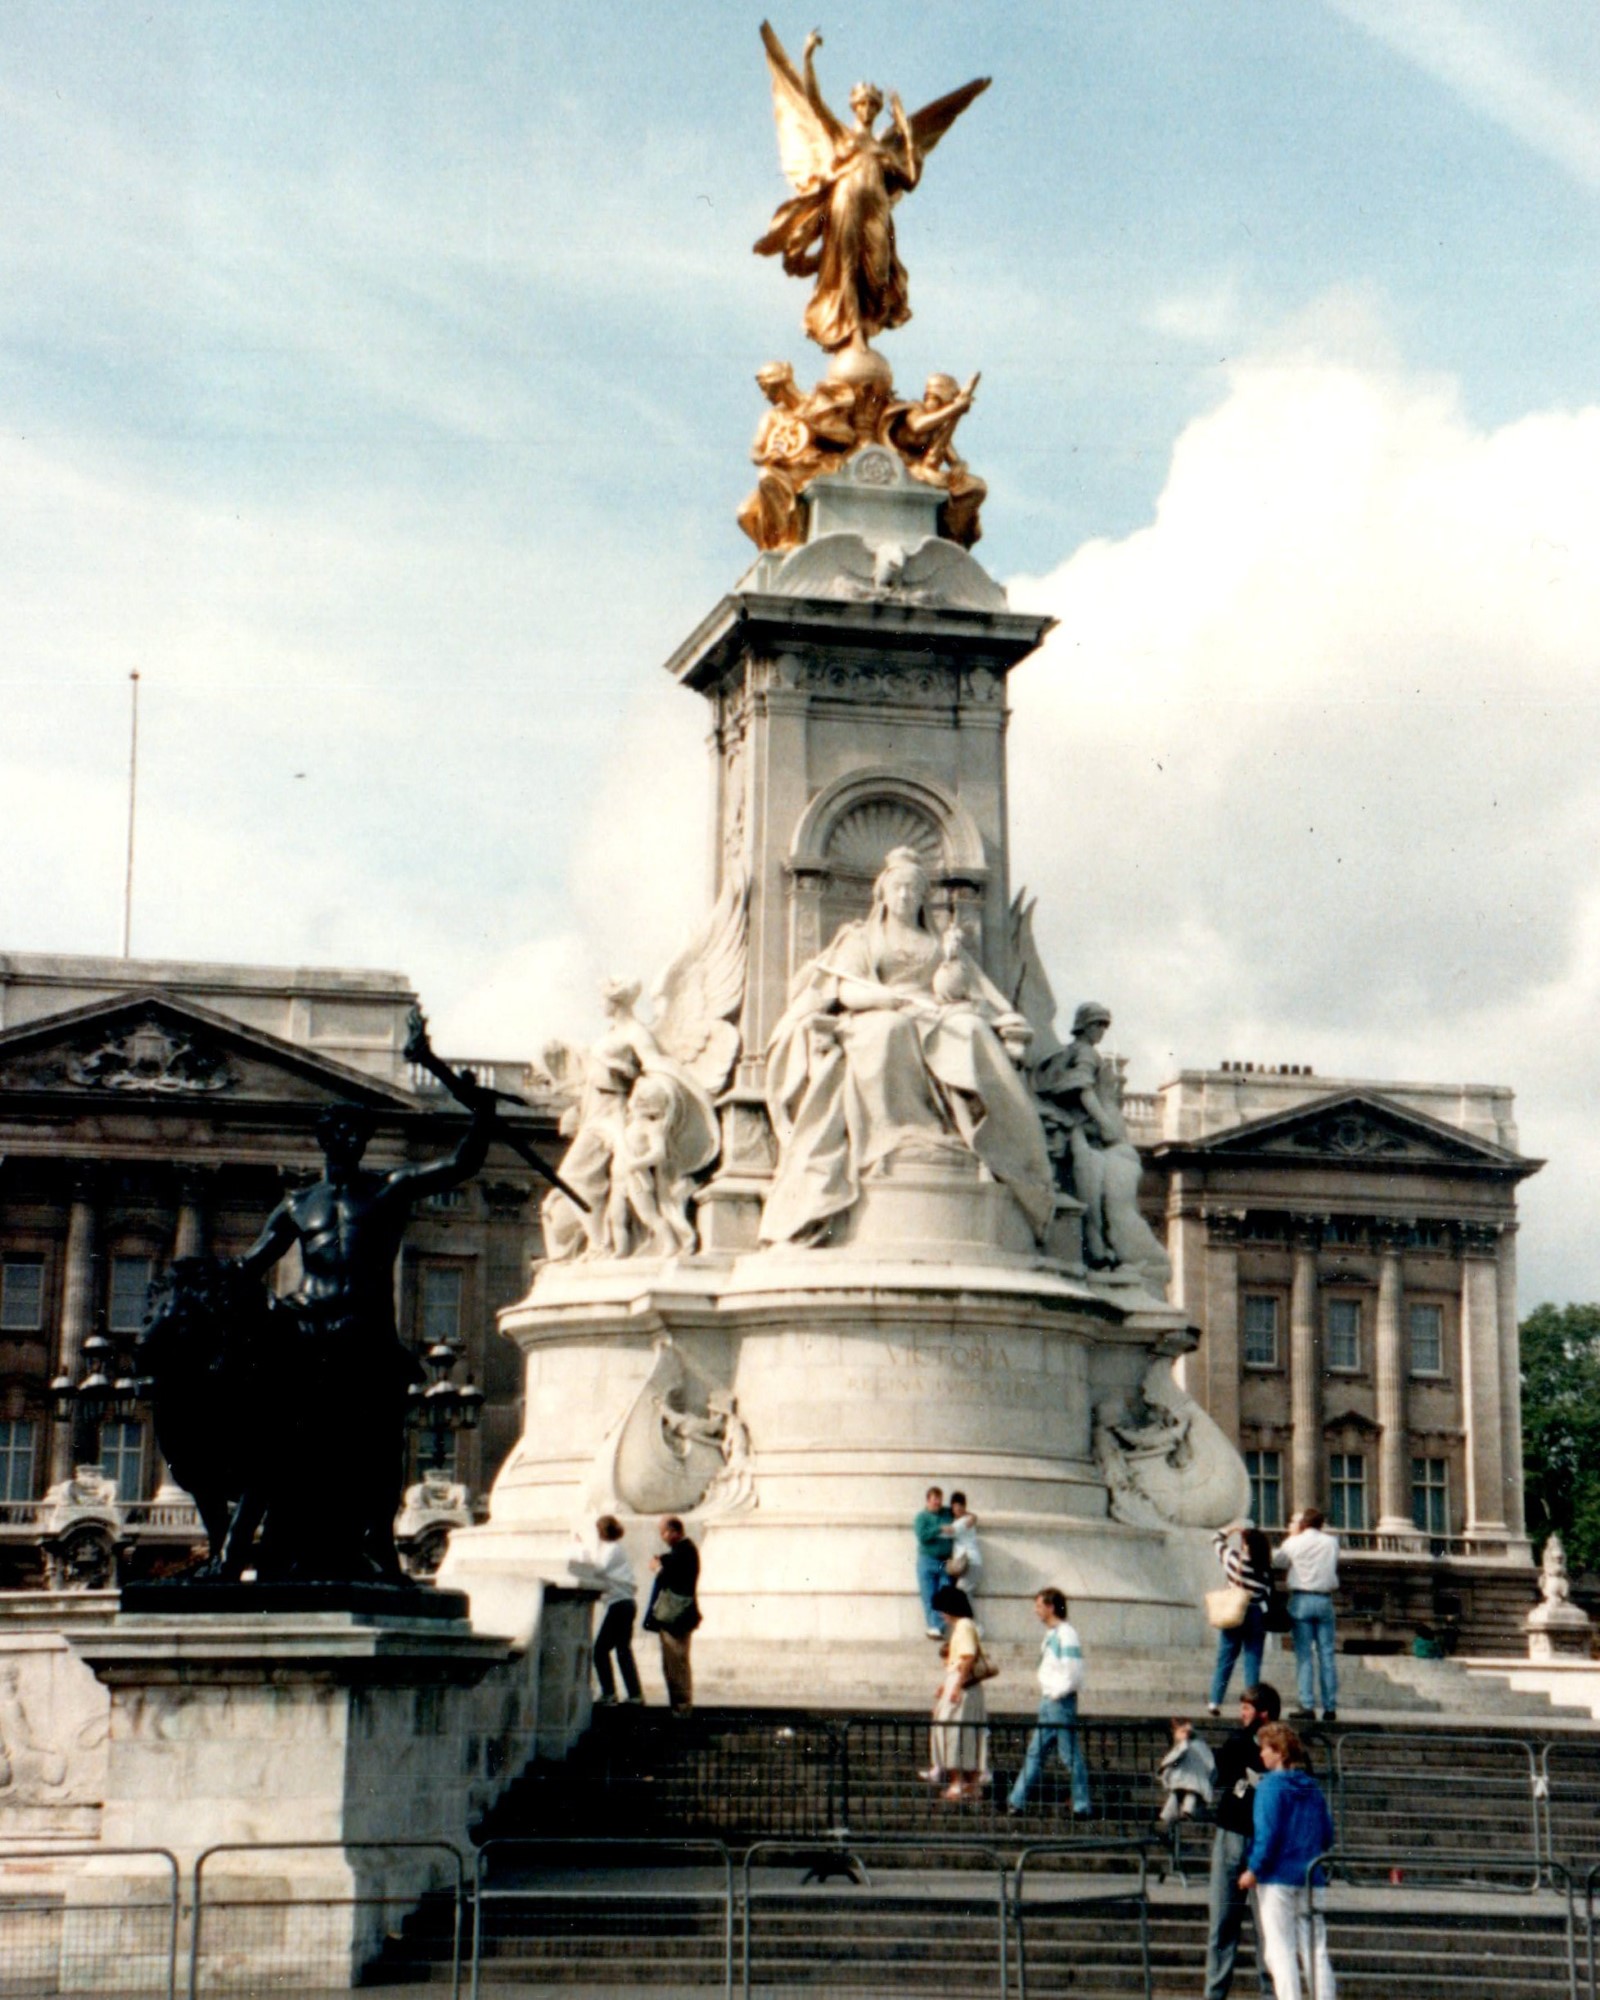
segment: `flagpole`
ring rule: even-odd
[[[127,960],[131,954],[131,920],[134,861],[138,737],[139,671],[132,670],[129,676],[131,692],[130,744],[128,786],[128,807],[122,957]]]

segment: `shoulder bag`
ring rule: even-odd
[[[1253,1601],[1251,1592],[1242,1586],[1229,1584],[1206,1592],[1205,1597],[1206,1614],[1210,1625],[1220,1630],[1233,1630],[1243,1624]]]

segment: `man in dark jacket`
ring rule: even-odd
[[[681,1519],[664,1516],[658,1530],[666,1551],[650,1561],[656,1575],[643,1627],[658,1633],[671,1713],[686,1718],[692,1710],[691,1636],[702,1621],[697,1601],[699,1558],[697,1547],[687,1536]]]
[[[1205,2000],[1225,2000],[1230,1992],[1238,1944],[1250,1895],[1237,1885],[1252,1841],[1254,1793],[1264,1771],[1256,1740],[1259,1728],[1280,1716],[1282,1699],[1269,1684],[1245,1688],[1239,1702],[1240,1724],[1216,1752],[1215,1821],[1209,1888],[1209,1919]],[[1271,2000],[1272,1990],[1258,1933],[1257,1968],[1261,1994]]]

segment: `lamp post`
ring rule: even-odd
[[[146,1387],[133,1373],[126,1356],[107,1334],[102,1316],[97,1318],[94,1331],[83,1341],[78,1378],[66,1372],[53,1379],[49,1386],[54,1421],[72,1427],[71,1464],[100,1464],[102,1427],[109,1422],[133,1417]]]
[[[447,1463],[449,1441],[460,1432],[476,1429],[485,1399],[483,1392],[469,1379],[461,1385],[450,1379],[464,1352],[460,1338],[436,1340],[425,1349],[420,1358],[426,1380],[413,1385],[409,1394],[407,1422],[420,1436],[420,1469],[424,1475],[442,1472]]]

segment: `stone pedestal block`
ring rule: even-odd
[[[1593,1633],[1590,1617],[1570,1601],[1542,1602],[1527,1616],[1528,1656],[1531,1661],[1546,1661],[1559,1658],[1586,1660],[1591,1657]]]
[[[126,1616],[72,1643],[109,1695],[109,1734],[100,1838],[107,1848],[162,1849],[175,1856],[187,1887],[205,1850],[243,1844],[255,1851],[214,1853],[205,1865],[200,1949],[207,1991],[356,1981],[405,1906],[455,1878],[449,1855],[427,1848],[382,1845],[398,1841],[464,1846],[477,1771],[463,1751],[470,1733],[472,1686],[512,1654],[507,1641],[476,1636],[462,1623],[405,1622],[326,1612],[296,1618],[255,1615]],[[150,1900],[149,1863],[108,1854],[80,1893],[133,1906]],[[79,1990],[121,1990],[115,1953],[78,1952],[73,1981]]]

